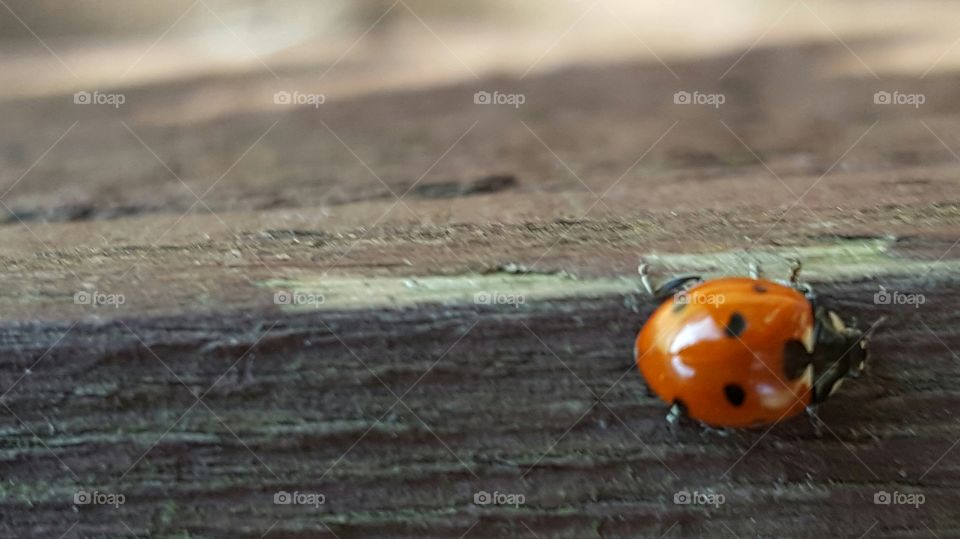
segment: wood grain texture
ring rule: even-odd
[[[440,87],[341,97],[320,108],[280,109],[253,99],[224,114],[193,121],[181,103],[238,99],[235,92],[268,76],[226,75],[127,88],[129,106],[113,111],[72,106],[66,94],[1,102],[0,157],[8,191],[0,248],[0,536],[147,537],[677,537],[960,536],[959,387],[957,264],[960,206],[952,123],[960,112],[955,75],[935,73],[924,80],[888,79],[891,87],[925,92],[929,105],[917,110],[869,106],[878,82],[829,70],[848,50],[833,42],[756,49],[720,84],[716,80],[737,57],[729,54],[673,64],[684,88],[714,88],[731,96],[720,111],[672,106],[678,81],[656,62],[572,67],[519,80],[497,77]],[[848,383],[823,409],[824,437],[800,419],[766,430],[719,433],[667,428],[664,404],[648,396],[632,363],[633,338],[653,306],[639,293],[567,294],[513,306],[438,301],[289,312],[274,303],[274,280],[465,278],[523,267],[548,275],[633,279],[639,255],[697,255],[708,271],[730,271],[727,261],[745,261],[759,251],[879,242],[890,244],[883,267],[817,275],[820,295],[865,324],[885,314],[870,376]],[[528,103],[520,109],[473,106],[472,94],[482,88],[524,92]],[[879,287],[926,298],[920,307],[874,303]],[[279,491],[324,494],[320,507],[273,503]],[[125,496],[119,507],[73,503],[80,490]],[[924,495],[920,506],[873,503],[879,492]],[[673,503],[680,491],[724,496],[719,506]],[[480,491],[525,497],[518,506],[474,504]],[[76,304],[78,292],[125,298],[118,307]],[[30,165],[75,121],[76,128],[35,168]],[[876,50],[880,42],[851,39],[858,50]]]
[[[468,532],[474,537],[525,536],[528,528],[541,537],[633,537],[665,534],[763,536],[828,534],[838,529],[904,536],[931,530],[944,538],[957,532],[957,460],[950,450],[960,434],[955,415],[960,364],[948,348],[960,346],[956,331],[956,282],[929,283],[915,290],[931,299],[922,309],[874,306],[872,283],[842,283],[820,288],[838,306],[863,319],[885,314],[891,319],[877,338],[871,376],[850,383],[822,409],[827,433],[818,439],[804,420],[723,436],[690,428],[671,433],[663,419],[666,406],[647,395],[632,362],[630,342],[651,307],[637,297],[605,297],[527,305],[523,309],[437,306],[415,309],[284,315],[262,312],[79,323],[63,338],[70,324],[6,324],[2,331],[2,384],[15,387],[4,396],[3,507],[5,533],[61,534],[72,525],[81,536],[137,534],[229,537],[313,537],[450,537]],[[118,508],[73,505],[76,488],[123,494],[127,501]],[[327,502],[318,508],[272,503],[279,490],[324,493]],[[723,494],[725,503],[717,507],[673,504],[673,495],[683,490]],[[477,491],[523,494],[526,502],[518,507],[474,505]],[[924,494],[921,507],[873,504],[878,491]]]

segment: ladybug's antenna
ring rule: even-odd
[[[875,332],[877,328],[887,320],[887,316],[882,316],[878,319],[866,330],[861,338],[862,341],[868,341],[872,336]]]

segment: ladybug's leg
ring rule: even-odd
[[[727,437],[731,434],[731,430],[726,428],[719,428],[710,426],[705,424],[701,424],[702,432],[709,435],[716,435],[722,437]]]
[[[807,415],[814,432],[815,436],[819,438],[823,436],[822,421],[817,414],[819,406],[818,404],[812,403],[806,407]]]
[[[688,411],[684,403],[679,400],[675,400],[666,416],[666,420],[671,431],[676,431],[682,423],[691,426],[694,421],[689,417]],[[731,433],[728,429],[713,427],[704,423],[699,422],[695,422],[701,428],[702,432],[709,434],[714,434],[725,437]]]
[[[812,287],[808,284],[800,281],[800,275],[802,268],[802,262],[798,259],[791,259],[791,267],[788,282],[791,287],[800,292],[810,301],[813,306],[814,312],[816,312],[816,295]]]
[[[689,283],[693,281],[702,281],[702,277],[698,275],[692,275],[678,276],[670,279],[655,288],[649,276],[649,265],[643,262],[638,269],[644,289],[659,303],[665,301],[687,288]]]
[[[756,279],[760,279],[763,274],[761,266],[756,262],[751,262],[749,268],[749,274],[751,278]]]
[[[795,287],[800,287],[799,279],[799,275],[801,271],[802,267],[802,262],[798,259],[793,259],[791,262],[791,271],[789,281]]]
[[[689,283],[696,281],[702,281],[702,277],[698,275],[687,275],[674,277],[662,284],[654,291],[653,296],[657,301],[662,302],[672,297],[676,294],[689,288]]]
[[[686,417],[686,410],[681,403],[675,402],[671,407],[666,417],[667,422],[672,426],[674,426],[679,423],[680,420]]]
[[[689,418],[687,409],[684,403],[679,400],[675,400],[666,416],[666,420],[670,427],[672,429],[676,428],[681,421],[685,421]]]

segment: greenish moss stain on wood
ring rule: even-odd
[[[640,279],[632,276],[580,279],[567,274],[493,273],[403,278],[386,277],[350,278],[312,275],[268,280],[260,284],[279,296],[278,303],[283,310],[298,311],[321,309],[352,309],[378,307],[404,307],[430,303],[464,303],[489,304],[507,308],[522,308],[525,304],[542,300],[636,293],[640,291]],[[765,277],[784,280],[789,274],[792,259],[803,262],[802,279],[810,281],[832,281],[857,277],[894,276],[916,276],[928,273],[939,275],[960,270],[960,260],[918,260],[897,256],[892,250],[893,238],[851,239],[810,246],[692,253],[643,253],[643,259],[650,264],[655,278],[665,278],[675,273],[695,273],[710,276],[747,274],[751,262],[760,263]]]

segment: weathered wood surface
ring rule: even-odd
[[[271,302],[273,289],[261,288],[252,308],[164,315],[123,314],[138,307],[133,295],[120,308],[80,306],[88,315],[47,322],[8,322],[2,329],[4,402],[3,525],[10,534],[58,535],[71,527],[78,535],[151,535],[313,537],[513,536],[576,537],[815,535],[843,531],[895,536],[957,533],[957,463],[951,450],[960,433],[956,419],[958,362],[955,355],[957,283],[947,275],[896,277],[896,268],[881,278],[821,285],[821,293],[863,321],[885,314],[891,318],[875,341],[876,361],[871,377],[850,383],[822,410],[827,435],[817,439],[804,421],[722,437],[693,430],[670,432],[663,421],[664,405],[647,396],[632,363],[631,341],[650,308],[641,294],[625,294],[488,307],[460,303],[401,308],[283,312]],[[890,256],[931,261],[948,246],[936,234],[899,241]],[[123,493],[127,502],[119,508],[73,505],[76,488]],[[722,493],[727,501],[717,509],[673,504],[673,494],[683,489]],[[926,295],[922,307],[874,305],[878,281],[893,290]],[[323,492],[327,502],[319,509],[272,504],[274,491]],[[474,492],[522,493],[527,503],[517,508],[473,505]],[[927,498],[921,507],[873,505],[875,492],[921,493]],[[564,226],[575,238],[583,223]],[[304,242],[285,244],[291,253]],[[568,256],[576,243],[559,249]],[[599,232],[617,228],[605,222]]]
[[[956,415],[960,364],[948,348],[960,345],[955,333],[957,283],[942,281],[915,290],[930,298],[923,310],[874,306],[872,283],[833,285],[820,289],[862,320],[886,313],[891,321],[875,342],[876,360],[870,377],[847,385],[822,411],[827,433],[818,439],[804,421],[724,437],[691,429],[671,433],[663,422],[664,405],[647,396],[632,364],[629,343],[650,307],[629,296],[533,304],[523,307],[449,307],[285,315],[258,313],[128,319],[101,323],[81,322],[63,337],[69,323],[3,325],[3,386],[17,385],[4,397],[3,508],[5,533],[58,536],[72,526],[79,536],[144,535],[323,537],[521,536],[557,537],[718,536],[805,536],[869,531],[877,536],[954,535],[959,531],[956,455],[949,452],[960,433]],[[77,486],[126,495],[121,508],[72,505]],[[323,492],[327,502],[319,508],[272,504],[274,491]],[[516,508],[473,505],[477,491],[523,494],[526,504]],[[724,494],[726,503],[716,508],[672,503],[678,490]],[[927,498],[921,507],[873,505],[875,493],[920,492]]]
[[[75,107],[67,94],[2,103],[2,145],[9,216],[0,231],[0,405],[0,531],[8,536],[379,537],[903,536],[960,536],[958,450],[957,279],[960,196],[952,121],[958,113],[957,76],[934,74],[921,81],[832,74],[845,48],[824,44],[753,51],[719,84],[736,55],[672,64],[680,82],[658,64],[622,64],[384,94],[340,97],[319,108],[275,109],[270,84],[255,99],[231,93],[254,83],[228,76],[125,90],[129,105],[115,111]],[[889,240],[889,257],[853,276],[820,269],[821,293],[864,322],[890,317],[875,341],[876,363],[870,377],[850,383],[822,410],[827,433],[818,439],[803,421],[725,436],[665,428],[663,405],[647,396],[631,363],[633,337],[652,307],[637,293],[584,294],[578,281],[556,285],[570,293],[513,306],[479,306],[465,300],[287,311],[273,302],[282,285],[340,279],[443,277],[466,280],[512,263],[589,279],[633,277],[638,255],[703,252],[706,270],[761,252]],[[199,122],[190,121],[190,99],[206,90],[243,107]],[[872,106],[872,93],[883,88],[925,92],[929,103],[921,109]],[[670,105],[674,90],[720,90],[730,97],[720,110]],[[472,106],[477,89],[524,92],[528,102],[520,109]],[[879,286],[927,298],[923,306],[877,306],[872,299]],[[327,502],[317,508],[272,503],[276,491],[323,492]],[[124,494],[120,508],[73,504],[77,489]],[[725,495],[720,507],[673,504],[673,495],[682,489]],[[479,490],[525,495],[519,507],[475,505]],[[921,506],[873,504],[879,491],[924,494]],[[124,296],[118,308],[74,304],[79,292]],[[76,125],[46,159],[30,165],[76,121]],[[866,40],[852,43],[861,51],[879,45]]]

